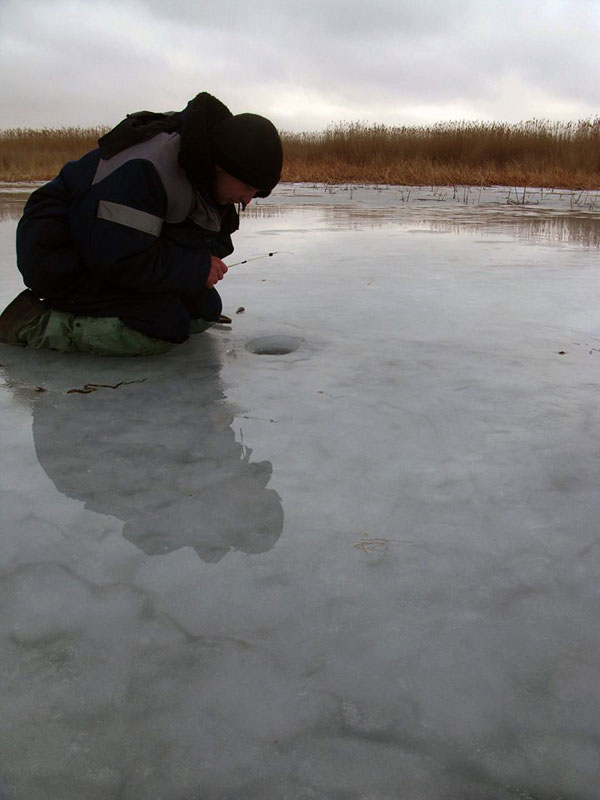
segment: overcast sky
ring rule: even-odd
[[[141,110],[179,110],[199,91],[211,91],[235,113],[250,111],[266,115],[282,130],[318,130],[338,121],[361,121],[388,124],[420,124],[459,119],[515,122],[532,117],[565,120],[594,117],[600,113],[600,0],[278,0],[9,0],[0,0],[0,128],[114,124],[130,111]]]

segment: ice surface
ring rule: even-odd
[[[3,448],[0,556],[2,714],[0,718],[1,800],[398,800],[595,800],[600,782],[599,522],[600,516],[599,293],[600,205],[594,193],[547,193],[519,190],[285,186],[246,212],[231,262],[278,250],[278,255],[232,268],[220,288],[233,327],[214,328],[165,355],[142,359],[106,359],[0,347],[0,420]],[[0,203],[0,302],[4,304],[20,289],[12,241],[21,198],[14,192]],[[247,344],[265,339],[292,352],[258,352]]]

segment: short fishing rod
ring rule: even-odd
[[[274,251],[254,257],[250,258],[231,264],[227,264],[228,268],[241,265],[257,260],[265,258],[274,256],[274,255],[278,254],[278,251]]]

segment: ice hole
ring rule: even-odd
[[[262,355],[283,355],[291,353],[298,349],[303,340],[298,337],[282,335],[269,335],[250,340],[246,345],[246,349],[255,354]]]

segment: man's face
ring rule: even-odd
[[[216,168],[216,177],[212,186],[212,193],[215,200],[219,205],[225,205],[231,203],[236,204],[240,203],[244,206],[248,205],[257,192],[257,188],[249,185],[233,176],[218,166]]]

